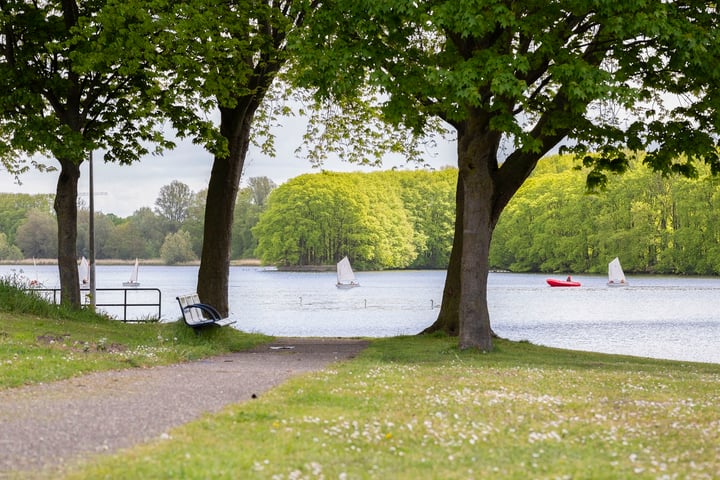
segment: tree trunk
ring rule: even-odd
[[[456,214],[453,244],[446,275],[441,306],[437,319],[432,325],[424,330],[421,334],[426,334],[440,331],[445,333],[450,336],[457,336],[459,332],[460,281],[460,273],[462,246],[463,196],[462,180],[458,179],[456,190]]]
[[[496,156],[500,140],[500,134],[489,129],[486,118],[477,114],[471,116],[458,130],[458,154],[459,180],[462,184],[462,234],[460,267],[459,344],[460,349],[475,348],[484,351],[492,351],[492,332],[487,301],[487,288],[489,264],[489,249],[492,235],[499,213],[496,207],[496,178],[499,168]]]
[[[69,160],[59,159],[61,170],[58,178],[54,208],[56,213],[58,226],[58,262],[61,290],[61,303],[80,309],[81,301],[76,251],[77,247],[77,201],[78,183],[80,176],[80,166]]]
[[[464,187],[463,234],[460,273],[459,338],[460,349],[475,348],[484,351],[492,351],[492,334],[487,299],[487,286],[489,265],[488,258],[493,228],[491,211],[492,185],[483,169],[470,167],[461,169],[461,175]]]
[[[215,156],[208,187],[205,215],[202,254],[198,278],[197,291],[201,301],[215,307],[221,315],[225,316],[229,314],[228,290],[233,218],[235,205],[245,158],[249,146],[251,122],[258,105],[252,97],[243,102],[239,102],[236,108],[221,108],[220,132],[228,140],[229,154],[225,156]]]

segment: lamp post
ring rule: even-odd
[[[94,220],[94,193],[93,170],[93,153],[91,149],[89,156],[89,190],[88,194],[89,198],[89,217],[88,221],[89,245],[89,282],[90,306],[93,311],[95,311],[96,301],[96,289],[95,266],[95,243]]]

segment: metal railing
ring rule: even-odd
[[[161,318],[161,306],[162,294],[160,289],[156,288],[95,288],[96,296],[95,307],[122,307],[122,318],[117,319],[125,322],[140,322],[159,321]],[[143,318],[128,318],[128,308],[134,308],[137,307],[153,307],[157,308],[157,317],[150,316]],[[34,288],[29,291],[40,293],[45,293],[44,298],[56,304],[60,303],[60,294],[61,290],[58,288]],[[152,292],[157,293],[156,301],[140,301],[129,303],[128,300],[129,293],[131,297],[140,292]],[[118,297],[114,302],[104,292],[122,292],[122,302]],[[80,290],[86,304],[89,304],[89,290],[84,288]],[[129,300],[135,300],[134,297]]]

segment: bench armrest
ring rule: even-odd
[[[186,311],[192,308],[197,308],[204,312],[214,321],[221,320],[222,317],[217,310],[213,307],[209,305],[200,303],[188,305],[182,309]]]

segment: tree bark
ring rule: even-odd
[[[467,130],[460,134],[458,140],[458,150],[459,180],[463,185],[462,247],[460,273],[459,340],[460,349],[475,348],[484,351],[492,350],[493,343],[487,299],[487,285],[489,265],[489,249],[495,222],[493,220],[493,205],[495,188],[491,170],[497,165],[495,161],[496,148],[494,135],[482,131],[474,118],[468,121]]]
[[[61,288],[61,303],[80,309],[81,301],[76,251],[77,245],[77,203],[78,183],[80,176],[80,166],[72,161],[60,159],[61,169],[58,179],[54,204],[58,226],[58,264]]]
[[[197,292],[202,302],[212,305],[223,316],[229,316],[229,301],[228,296],[230,259],[234,210],[245,158],[249,147],[251,124],[256,110],[259,104],[254,97],[247,97],[234,108],[221,108],[220,132],[228,141],[229,152],[227,156],[215,155],[209,183],[205,213],[203,243],[200,267],[198,277]]]
[[[456,213],[453,244],[447,270],[441,306],[437,319],[432,325],[421,332],[421,334],[427,334],[437,332],[443,332],[450,336],[459,336],[459,330],[460,284],[460,273],[462,249],[463,243],[462,244],[463,200],[463,183],[459,177],[457,184],[456,191]]]

